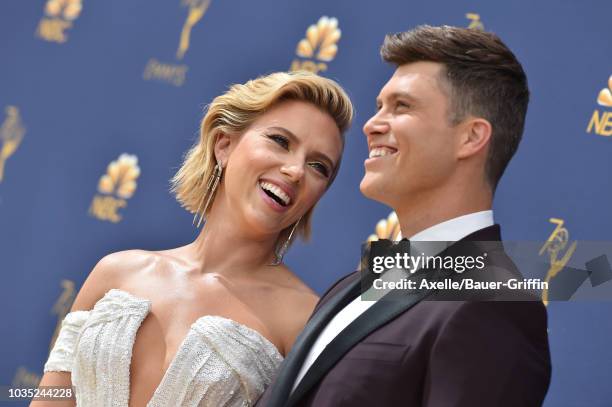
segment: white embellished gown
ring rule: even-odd
[[[147,406],[151,407],[184,406],[216,407],[252,405],[270,383],[283,358],[274,345],[256,331],[229,319],[216,316],[203,316],[193,323]],[[78,407],[125,407],[129,406],[131,356],[137,330],[151,309],[151,302],[118,289],[112,289],[89,311],[75,311],[66,315],[56,342],[43,371],[71,372],[72,384],[76,390],[76,401]]]

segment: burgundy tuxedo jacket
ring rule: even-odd
[[[404,295],[392,301],[379,301],[344,329],[323,351],[299,383],[295,391],[291,392],[296,377],[308,352],[318,335],[334,315],[360,294],[360,274],[355,272],[340,280],[324,294],[309,321],[280,368],[276,378],[257,403],[257,407],[313,406],[318,407],[364,406],[449,407],[522,407],[541,406],[550,382],[551,367],[548,343],[546,309],[540,301],[492,301],[494,294],[480,294],[491,297],[466,300],[434,300],[439,293],[423,291]],[[495,249],[488,248],[487,268],[478,273],[495,271],[498,275],[523,278],[503,250],[498,224],[473,233],[455,244],[462,242],[498,242]]]

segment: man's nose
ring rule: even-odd
[[[380,110],[366,122],[363,127],[363,131],[366,136],[382,135],[386,134],[390,131],[390,127],[388,122],[381,113]]]

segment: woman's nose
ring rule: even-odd
[[[293,162],[284,164],[281,168],[281,173],[285,175],[289,180],[295,183],[299,183],[304,175],[304,163],[300,162]]]

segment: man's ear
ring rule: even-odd
[[[226,166],[229,159],[230,154],[234,147],[236,140],[234,136],[223,132],[219,132],[216,137],[214,147],[214,151],[216,160],[222,167]]]
[[[457,157],[460,159],[468,158],[482,151],[486,151],[492,135],[492,126],[488,120],[481,118],[470,118],[463,125],[464,130],[461,136]]]

